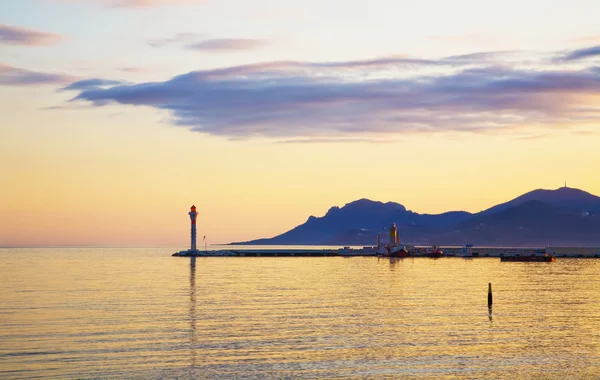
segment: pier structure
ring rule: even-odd
[[[471,257],[501,257],[524,256],[531,255],[535,256],[544,255],[550,255],[563,258],[600,258],[600,247],[541,247],[494,247],[476,246],[469,244],[462,247],[456,246],[451,246],[443,247],[444,251],[448,256]]]
[[[445,253],[439,257],[488,258],[507,258],[525,256],[542,257],[548,254],[563,258],[600,258],[600,248],[561,248],[559,256],[559,248],[535,247],[471,247],[471,252],[465,253],[463,247],[451,246],[441,247]],[[222,250],[194,251],[189,250],[176,253],[172,256],[224,256],[269,257],[312,257],[335,256],[343,257],[354,256],[378,256],[377,247],[370,247],[354,248],[346,247],[338,249],[289,249],[263,248],[249,249],[231,247]],[[415,247],[409,246],[408,257],[416,258],[421,257],[432,257],[428,254],[419,252],[430,247]]]
[[[590,258],[600,258],[600,247],[566,247],[546,247],[546,253],[551,254],[557,257],[561,257]]]
[[[497,247],[475,246],[471,244],[468,244],[464,246],[443,246],[444,253],[448,256],[477,257],[496,257],[522,255],[542,255],[546,253],[546,247]]]

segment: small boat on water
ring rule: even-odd
[[[412,256],[408,251],[404,245],[398,245],[394,246],[386,245],[382,247],[381,246],[380,251],[376,252],[378,256],[383,257],[392,257],[399,258]]]
[[[437,257],[442,257],[444,254],[442,250],[442,249],[437,246],[433,246],[431,250],[426,251],[424,255],[428,257],[436,258]]]
[[[499,261],[512,262],[553,262],[556,260],[554,256],[545,254],[546,255],[531,255],[521,256],[517,255],[513,256],[502,256]]]
[[[422,257],[428,257],[435,258],[441,257],[445,256],[443,250],[439,247],[434,245],[435,246],[424,248],[419,248],[415,250],[415,256]]]
[[[396,250],[394,250],[389,253],[389,257],[393,257],[402,258],[407,257],[409,256],[409,252],[403,246],[403,248]]]

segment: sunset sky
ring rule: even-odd
[[[439,213],[455,209],[476,212],[538,188],[576,187],[598,195],[600,191],[600,5],[597,0],[516,1],[434,0],[409,1],[389,0],[5,0],[0,2],[0,246],[65,245],[187,246],[189,239],[189,206],[197,205],[199,235],[218,243],[274,236],[305,222],[310,215],[323,216],[329,208],[362,198],[397,202],[418,213]]]

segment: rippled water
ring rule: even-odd
[[[600,378],[600,259],[558,259],[553,263],[505,263],[496,258],[391,259],[363,258],[197,258],[193,267],[191,259],[169,257],[176,249],[0,249],[0,378],[337,378],[341,377],[464,378]],[[487,282],[493,282],[494,304],[491,317],[487,307]]]

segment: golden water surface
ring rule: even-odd
[[[90,248],[46,249],[0,249],[0,378],[357,378],[480,379],[545,378],[549,379],[600,378],[600,259],[559,259],[553,263],[505,263],[496,258],[380,259],[372,257],[268,258],[170,258],[173,249]],[[487,305],[488,282],[493,284],[494,306],[490,315]]]

